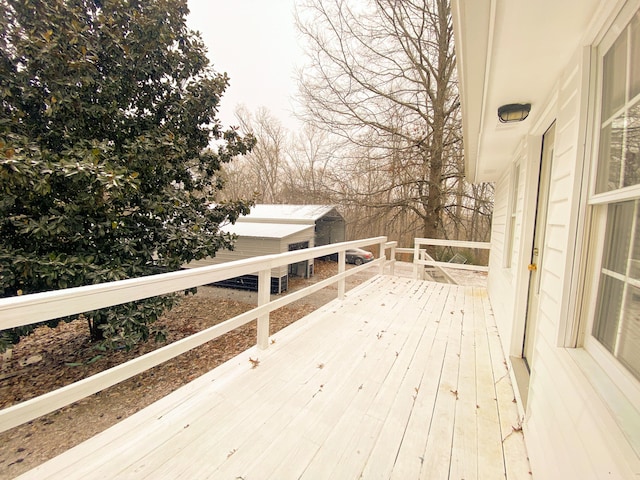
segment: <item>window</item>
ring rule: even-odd
[[[640,206],[640,200],[609,204],[607,208],[604,249],[600,275],[596,312],[592,335],[629,370],[640,380]]]
[[[597,290],[591,335],[635,377],[640,380],[640,11],[637,11],[609,46],[601,52],[601,97],[598,156],[594,192],[590,200],[594,214],[594,238],[600,239],[596,248],[598,252]]]
[[[600,142],[600,146],[596,193],[601,193],[635,185],[640,183],[640,70],[640,13],[636,13],[632,21],[605,54],[603,60],[603,73]]]

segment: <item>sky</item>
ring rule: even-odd
[[[238,104],[246,106],[252,113],[260,107],[265,107],[288,128],[297,129],[297,123],[292,114],[294,107],[294,96],[296,90],[295,69],[297,65],[302,65],[301,52],[293,19],[294,0],[188,0],[190,14],[186,23],[191,29],[199,31],[208,49],[208,55],[216,71],[228,73],[231,82],[222,99],[219,117],[225,126],[237,125],[234,112]]]

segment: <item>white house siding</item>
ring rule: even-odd
[[[526,178],[538,167],[526,157],[528,145],[524,140],[514,155],[514,159],[511,166],[495,185],[494,211],[493,216],[491,238],[491,251],[489,264],[490,272],[488,279],[488,291],[494,293],[492,300],[492,305],[506,354],[520,356],[522,348],[522,334],[523,328],[518,329],[514,319],[517,315],[518,284],[517,279],[518,268],[522,261],[521,257],[523,229],[523,206],[527,188],[531,189],[531,185],[527,185]],[[511,246],[511,259],[510,266],[505,266],[505,259],[508,254],[509,242],[507,238],[509,234],[509,217],[511,208],[515,209],[515,226],[513,242]],[[512,196],[512,184],[517,181],[517,189],[518,193],[515,205],[511,206]],[[514,167],[519,164],[519,178],[514,180]]]
[[[492,307],[501,336],[510,339],[513,320],[514,294],[504,294],[504,292],[514,292],[512,269],[504,267],[505,249],[507,245],[509,205],[511,191],[512,171],[508,171],[495,185],[495,193],[491,237],[491,248],[489,264],[490,274],[488,278],[488,288],[490,293],[495,292],[496,294],[492,296]],[[515,265],[516,258],[512,258],[512,265]],[[505,345],[505,352],[509,351]]]
[[[551,173],[544,255],[540,269],[541,279],[535,350],[529,389],[526,422],[525,427],[530,437],[530,455],[538,469],[547,468],[546,472],[535,471],[540,478],[557,478],[578,475],[574,478],[588,478],[595,469],[586,461],[590,458],[588,444],[581,448],[568,448],[570,444],[587,443],[580,437],[574,434],[590,420],[584,414],[584,405],[579,405],[576,400],[582,398],[583,393],[572,388],[572,374],[567,364],[567,359],[557,341],[563,294],[568,287],[563,281],[567,269],[572,267],[566,260],[570,249],[568,227],[574,219],[570,216],[572,199],[577,200],[573,187],[574,174],[583,168],[583,159],[577,158],[577,146],[580,133],[579,128],[581,78],[578,57],[568,68],[568,76],[559,80],[556,104],[553,109],[557,112],[554,155]],[[562,452],[563,458],[547,458],[556,452]],[[584,467],[584,472],[576,471],[576,467]],[[567,451],[571,452],[572,458],[566,458]]]
[[[524,425],[529,453],[536,479],[622,479],[639,478],[640,460],[602,397],[592,385],[584,363],[574,359],[585,351],[565,348],[563,342],[568,300],[570,296],[574,251],[577,238],[576,229],[582,173],[591,160],[583,152],[585,103],[583,99],[584,69],[588,69],[581,51],[575,55],[558,82],[548,111],[552,112],[547,125],[539,125],[540,131],[529,137],[529,141],[541,141],[541,135],[556,120],[555,148],[552,168],[544,254],[540,268],[541,287],[534,360],[529,386],[527,408]],[[517,271],[526,272],[527,259],[514,252],[511,268],[504,268],[503,259],[511,178],[509,172],[496,185],[495,208],[490,269],[489,291],[504,349],[512,354],[522,348],[522,334],[513,335],[514,331],[523,332],[524,312],[513,303],[518,293],[527,292],[528,274],[515,275]],[[520,158],[522,175],[519,204],[527,198],[535,198],[530,189],[535,187],[539,157],[533,157],[535,149],[525,145]],[[522,219],[526,209],[532,210],[535,206],[529,205],[524,209],[517,207],[516,242],[524,252],[531,249],[531,233],[524,230]]]

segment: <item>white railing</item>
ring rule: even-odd
[[[43,395],[0,410],[0,432],[4,431],[70,404],[134,376],[220,336],[257,318],[257,347],[265,350],[269,344],[269,313],[330,285],[338,282],[338,298],[344,298],[346,286],[345,279],[356,272],[378,265],[380,274],[384,273],[386,261],[385,250],[390,249],[389,267],[392,275],[394,266],[396,242],[388,242],[385,236],[341,243],[242,260],[221,264],[132,279],[55,291],[0,299],[0,330],[36,323],[147,298],[180,291],[248,274],[258,274],[258,307],[185,338],[160,348],[122,364]],[[329,278],[271,301],[270,296],[270,269],[338,253],[338,273]],[[346,271],[346,249],[377,245],[381,254],[373,261]]]
[[[414,278],[423,278],[424,267],[431,267],[435,268],[452,283],[456,283],[449,273],[444,268],[481,271],[485,272],[489,270],[487,266],[437,261],[428,254],[423,246],[437,246],[457,248],[486,249],[490,249],[491,245],[489,242],[483,242],[461,241],[436,239],[422,238],[415,238],[413,248],[397,248],[394,252],[408,254],[413,254]]]

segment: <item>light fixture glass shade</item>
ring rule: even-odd
[[[498,108],[498,115],[500,123],[506,123],[517,122],[525,120],[528,116],[531,109],[531,104],[512,104],[504,105]]]

